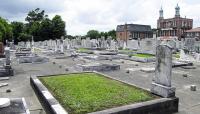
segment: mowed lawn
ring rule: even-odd
[[[154,55],[148,54],[133,54],[132,56],[140,57],[144,58],[155,57]]]
[[[82,73],[78,74],[71,74],[54,76],[46,77],[40,77],[40,79],[43,83],[51,92],[54,96],[70,114],[83,114],[85,113],[98,111],[109,108],[120,106],[137,102],[140,102],[155,99],[155,96],[154,96],[149,93],[145,91],[132,86],[127,85],[117,81],[109,79],[105,77],[95,73]]]

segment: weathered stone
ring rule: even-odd
[[[0,77],[0,81],[5,80],[9,80],[11,78],[9,77]]]
[[[129,69],[128,71],[127,69],[126,73],[130,73]]]
[[[69,71],[69,69],[67,68],[65,68],[65,71]]]
[[[10,48],[8,47],[6,47],[5,50],[6,61],[6,65],[10,65],[11,64],[10,57]]]
[[[159,95],[163,97],[174,97],[175,95],[175,88],[171,87],[171,83],[172,67],[172,47],[165,42],[164,41],[161,45],[157,46],[156,51],[156,62],[155,75],[153,76],[153,80],[151,90],[152,93]]]
[[[185,77],[188,77],[188,74],[184,74],[181,76]]]
[[[140,71],[144,72],[149,73],[155,72],[155,68],[141,68]]]
[[[91,63],[82,65],[80,64],[76,65],[76,69],[80,71],[109,71],[120,70],[120,65],[114,64],[108,64],[94,63]]]
[[[196,67],[194,66],[181,66],[181,68],[186,69],[196,69]]]
[[[191,85],[190,88],[191,91],[196,91],[196,85]]]
[[[10,93],[11,91],[12,90],[8,89],[7,88],[6,93]]]
[[[8,83],[0,83],[0,88],[6,86],[8,86]]]
[[[0,98],[0,108],[2,108],[10,106],[10,99],[8,98]]]

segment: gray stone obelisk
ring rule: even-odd
[[[170,44],[166,42],[162,42],[158,47],[157,45],[156,52],[156,60],[155,75],[153,77],[151,91],[153,93],[166,98],[170,97],[174,97],[175,95],[175,87],[174,89],[171,85],[172,66],[172,48],[173,48]]]

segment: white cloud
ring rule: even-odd
[[[164,14],[164,18],[169,18],[174,17],[176,4],[178,3],[181,9],[181,13],[182,17],[186,17],[194,19],[194,27],[200,26],[199,19],[200,1],[196,0],[138,0],[82,0],[28,0],[30,1],[24,0],[3,0],[5,7],[0,8],[0,14],[4,14],[1,16],[6,16],[7,18],[12,20],[16,19],[21,21],[26,17],[27,11],[32,10],[31,8],[39,7],[46,10],[47,14],[52,17],[56,14],[61,15],[63,19],[66,23],[66,27],[68,34],[77,35],[82,34],[80,35],[86,34],[87,30],[96,29],[100,31],[107,31],[113,29],[115,29],[118,24],[130,23],[145,24],[151,25],[153,29],[156,27],[157,21],[159,15],[158,12],[161,6],[163,6]],[[18,12],[17,15],[13,14],[14,15],[10,15],[14,9],[12,7],[16,8]],[[20,4],[15,4],[7,1],[13,1]]]

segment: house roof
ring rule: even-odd
[[[187,32],[200,32],[200,27],[195,28],[190,30],[185,31]]]
[[[127,31],[134,32],[152,32],[152,30],[150,25],[146,25],[132,24],[127,24]],[[125,29],[125,25],[118,25],[117,28],[117,30],[115,31],[119,32],[123,32]]]

